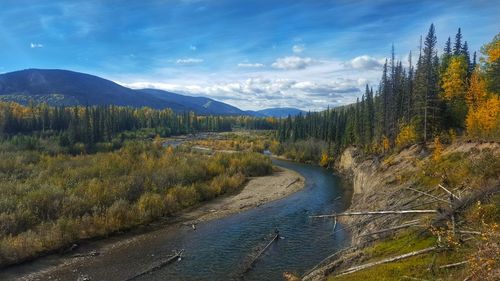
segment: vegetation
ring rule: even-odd
[[[315,139],[325,143],[328,156],[337,155],[348,146],[353,145],[358,146],[368,153],[385,153],[394,148],[401,149],[420,142],[426,144],[438,137],[443,141],[455,138],[456,134],[466,133],[466,137],[474,139],[500,141],[500,89],[499,84],[500,56],[500,33],[482,49],[483,57],[477,63],[475,51],[471,62],[466,40],[462,43],[462,35],[459,28],[453,49],[449,37],[443,53],[439,58],[436,47],[437,41],[434,27],[432,24],[420,52],[416,65],[412,64],[410,52],[407,68],[403,67],[402,61],[396,61],[393,47],[391,59],[384,64],[381,82],[376,92],[367,85],[364,95],[355,104],[319,112],[309,113],[281,120],[276,135],[278,140],[288,146],[302,140]],[[318,156],[307,158],[318,160],[324,151],[320,148]],[[293,160],[302,158],[292,155]]]
[[[51,136],[56,138],[61,145],[67,147],[84,146],[88,149],[93,148],[96,143],[111,142],[118,137],[123,140],[123,133],[129,131],[136,132],[142,130],[152,131],[154,135],[167,136],[203,132],[214,132],[231,131],[233,127],[248,129],[273,129],[277,121],[273,118],[234,117],[228,116],[198,116],[192,112],[186,112],[181,114],[175,113],[171,109],[159,110],[148,108],[135,108],[116,106],[100,106],[50,107],[45,104],[25,106],[14,103],[0,103],[0,138],[8,138],[21,134],[29,135],[37,137],[44,137]]]
[[[107,235],[114,232],[150,222],[161,217],[170,215],[182,209],[221,195],[237,191],[248,177],[265,175],[271,173],[272,167],[270,160],[262,155],[253,153],[202,155],[165,147],[148,141],[126,142],[124,146],[116,151],[75,156],[64,154],[51,155],[46,152],[21,148],[9,142],[5,142],[0,145],[0,194],[0,266],[15,263],[47,252],[66,247],[78,240]]]

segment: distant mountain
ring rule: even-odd
[[[295,116],[306,112],[296,108],[284,107],[282,108],[271,108],[255,111],[255,112],[264,116],[271,117],[287,117],[288,115]]]
[[[105,79],[91,75],[72,71],[52,69],[29,69],[7,73],[0,75],[0,101],[14,101],[22,104],[35,103],[47,103],[51,105],[101,105],[110,104],[124,106],[140,107],[145,106],[158,109],[169,108],[177,112],[192,111],[202,115],[259,115],[241,110],[233,106],[208,98],[187,96],[160,90],[150,89],[134,90]]]
[[[141,94],[131,89],[124,87],[113,82],[99,77],[87,74],[63,70],[53,70],[30,69],[2,74],[0,76],[0,99],[14,101],[26,104],[31,101],[36,103],[43,102],[53,105],[98,105],[111,104],[136,107],[147,106],[154,108],[161,108],[168,107],[168,103],[150,95]]]

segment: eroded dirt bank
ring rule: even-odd
[[[432,168],[423,166],[431,161],[433,148],[429,147],[425,149],[417,145],[387,157],[373,158],[365,158],[356,148],[349,148],[345,150],[336,165],[336,170],[352,181],[353,193],[352,201],[348,211],[398,210],[421,209],[439,209],[442,203],[420,193],[416,193],[414,189],[424,190],[440,198],[446,199],[446,194],[436,186],[440,183],[446,185],[449,179],[441,174],[434,175]],[[334,254],[316,267],[313,271],[302,277],[303,280],[329,280],[337,274],[351,267],[373,261],[372,253],[365,250],[381,239],[394,235],[393,231],[383,232],[379,231],[394,228],[413,221],[418,220],[423,224],[425,220],[430,221],[430,216],[424,217],[416,215],[390,215],[379,216],[361,216],[339,217],[341,221],[352,235],[352,247]],[[447,147],[442,153],[441,158],[454,157],[462,157],[463,161],[453,162],[453,165],[465,165],[464,161],[475,162],[485,161],[480,159],[486,154],[494,155],[490,161],[495,161],[500,153],[500,143],[486,143],[458,142]],[[465,184],[452,187],[457,194],[467,194],[471,188]],[[499,179],[494,177],[481,184],[492,187],[498,186]],[[421,178],[434,179],[427,187],[422,185]],[[450,171],[448,177],[458,177]],[[418,244],[418,242],[408,241],[409,244]]]

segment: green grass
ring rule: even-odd
[[[434,258],[434,252],[429,253],[394,262],[383,264],[340,277],[335,277],[332,274],[327,280],[340,280],[344,281],[367,280],[404,280],[404,276],[408,276],[414,278],[419,278],[427,280],[433,280],[453,276],[462,276],[464,272],[465,268],[461,267],[445,270],[440,270],[436,269],[434,273],[428,271],[428,268]],[[390,257],[392,257],[419,250],[435,245],[436,241],[435,237],[428,233],[420,233],[420,231],[407,231],[399,234],[392,238],[379,241],[363,251],[369,258],[358,264],[357,265],[373,262]],[[442,251],[436,253],[435,268],[441,265],[462,261],[470,249],[464,248],[460,248],[453,251]]]

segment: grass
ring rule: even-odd
[[[434,280],[450,276],[463,276],[464,267],[459,267],[446,270],[437,270],[433,273],[427,270],[434,259],[434,253],[425,254],[402,260],[396,262],[392,262],[376,266],[350,274],[338,277],[330,276],[328,280],[343,281],[372,280],[376,281],[389,280],[404,280],[404,276],[429,280]],[[396,256],[433,246],[436,242],[436,238],[428,232],[414,231],[409,230],[396,235],[392,238],[382,240],[363,250],[363,254],[370,257],[359,264],[363,264],[376,261],[390,257]],[[435,267],[456,262],[462,261],[470,249],[466,248],[460,248],[453,251],[444,251],[436,252]]]

